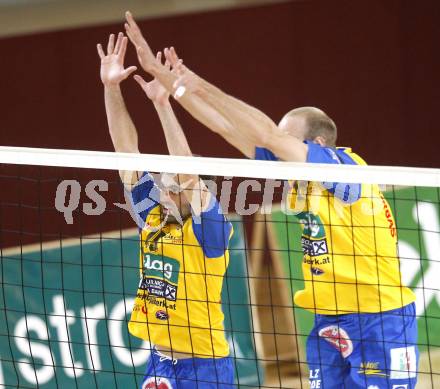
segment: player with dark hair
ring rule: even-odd
[[[232,234],[232,225],[226,219],[217,200],[198,176],[188,175],[163,175],[161,182],[155,182],[152,176],[146,172],[140,177],[135,172],[119,172],[125,187],[131,196],[133,208],[140,222],[140,281],[128,329],[132,335],[149,341],[154,344],[141,388],[177,388],[188,389],[233,388],[234,370],[223,326],[224,317],[221,306],[221,293],[223,280],[229,261],[228,245]],[[115,36],[110,34],[106,55],[102,47],[98,44],[98,53],[101,59],[101,79],[104,85],[105,104],[111,139],[117,152],[139,153],[137,131],[126,108],[119,84],[135,71],[135,67],[124,68],[124,58],[128,39],[120,33],[115,43]],[[156,79],[148,83],[136,75],[135,80],[140,84],[154,104],[162,125],[170,154],[184,156],[192,155],[187,141],[168,100],[168,93]]]
[[[398,258],[396,225],[389,205],[377,185],[324,182],[292,182],[289,203],[302,225],[302,236],[304,289],[296,292],[294,299],[296,304],[316,314],[314,327],[307,341],[307,359],[310,370],[310,383],[312,388],[338,389],[343,388],[414,388],[416,384],[418,359],[416,318],[414,301],[415,297],[411,290],[402,284]],[[335,124],[323,111],[313,107],[298,108],[286,114],[277,125],[261,111],[225,93],[178,63],[178,57],[173,49],[165,49],[166,58],[181,69],[173,74],[155,59],[132,16],[127,12],[126,32],[137,51],[139,61],[145,71],[156,77],[194,117],[219,134],[249,157],[259,159],[332,164],[365,165],[364,161],[349,148],[335,147],[337,135]]]

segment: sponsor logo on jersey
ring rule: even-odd
[[[311,272],[312,274],[317,276],[320,275],[324,274],[324,271],[322,269],[315,267],[311,267]]]
[[[148,296],[153,296],[157,298],[162,298],[169,301],[176,301],[177,297],[177,286],[180,268],[180,263],[176,260],[168,257],[151,255],[147,253],[144,257],[143,276],[139,283],[139,289],[145,290],[148,292]]]
[[[320,388],[321,388],[320,369],[311,369],[309,372],[309,384],[311,389]]]
[[[147,311],[148,313],[146,306],[143,304],[138,304],[136,303],[133,308],[133,312],[138,312],[138,311],[143,313],[143,314],[147,315]]]
[[[303,229],[301,241],[302,248],[304,255],[314,257],[328,254],[328,247],[326,238],[325,231],[323,224],[319,216],[314,214],[310,212],[302,212],[296,215],[302,225]]]
[[[380,194],[381,199],[383,203],[385,217],[386,217],[388,223],[390,234],[393,237],[395,237],[396,233],[396,227],[393,219],[393,215],[392,215],[388,204],[386,200],[382,194]]]
[[[146,293],[142,292],[138,292],[137,294],[137,298],[145,301],[149,304],[152,304],[157,306],[160,307],[166,308],[167,310],[172,309],[172,310],[176,310],[176,303],[168,303],[167,300],[155,298],[157,297],[153,295],[147,295]]]
[[[385,377],[388,375],[382,370],[381,370],[379,366],[381,364],[378,362],[361,362],[359,370],[358,369],[358,374],[360,374],[372,376],[378,376]]]
[[[391,362],[390,371],[391,369],[390,376],[391,379],[402,379],[415,378],[417,373],[416,372],[417,366],[415,346],[411,346],[409,347],[395,348],[390,350]]]
[[[166,234],[162,239],[164,240],[171,241],[172,244],[177,244],[181,245],[183,241],[182,238],[181,228],[176,228],[177,232],[180,232],[180,236],[176,236],[171,233],[171,232]]]
[[[149,294],[154,296],[158,298],[163,298],[169,301],[177,301],[177,286],[171,284],[163,280],[159,280],[155,278],[151,278],[143,277],[140,281],[138,288],[144,290],[146,290]]]
[[[319,335],[332,345],[336,349],[340,352],[343,357],[346,358],[353,352],[353,346],[352,342],[347,333],[344,329],[339,326],[335,325],[331,325],[323,328],[319,331]]]
[[[168,313],[162,310],[155,312],[156,319],[157,318],[159,320],[167,320],[169,316],[168,317]]]
[[[325,238],[325,232],[323,224],[319,216],[314,214],[310,212],[301,212],[296,215],[303,227],[303,236],[315,239]]]
[[[321,380],[311,380],[309,381],[310,387],[311,389],[315,389],[322,388],[321,384]]]
[[[168,257],[146,254],[144,257],[144,276],[152,276],[164,279],[166,279],[175,284],[177,284],[180,267],[180,263],[176,260]]]
[[[393,385],[392,389],[408,389],[408,384],[396,384],[398,385]]]
[[[304,254],[310,256],[319,256],[328,254],[327,240],[325,239],[313,240],[303,236],[301,240],[302,249]]]
[[[173,389],[173,387],[168,379],[161,377],[149,377],[142,385],[142,389]]]
[[[304,263],[310,265],[318,266],[327,264],[331,263],[331,262],[329,257],[321,258],[311,258],[305,257],[303,260]]]

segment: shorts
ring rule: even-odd
[[[371,389],[414,389],[416,385],[419,354],[417,346],[417,323],[414,303],[398,309],[379,313],[361,313],[341,315],[316,315],[315,324],[307,340],[307,362],[310,370],[309,377],[311,388],[330,389],[356,389],[360,388]]]
[[[222,358],[189,358],[174,360],[152,349],[151,355],[148,361],[144,377],[140,389],[235,389],[234,380],[234,368],[232,358],[228,357]]]

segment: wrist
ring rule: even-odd
[[[153,76],[156,77],[156,75],[160,72],[160,68],[161,68],[159,63],[155,60],[150,63],[148,63],[148,67],[147,65],[148,70],[145,70]]]
[[[153,101],[153,105],[154,105],[156,109],[160,109],[169,108],[171,107],[171,102],[170,104],[169,98],[168,98],[161,101]]]
[[[120,91],[120,83],[118,82],[116,83],[102,83],[104,84],[104,88],[109,91]]]

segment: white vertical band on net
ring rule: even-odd
[[[139,154],[57,149],[33,148],[0,146],[0,164],[11,164],[47,166],[98,169],[161,172],[254,178],[271,179],[342,182],[349,183],[362,183],[433,187],[440,187],[440,169],[426,168],[378,166],[336,165],[287,162],[263,161],[244,159],[237,159],[171,156],[167,155]]]

